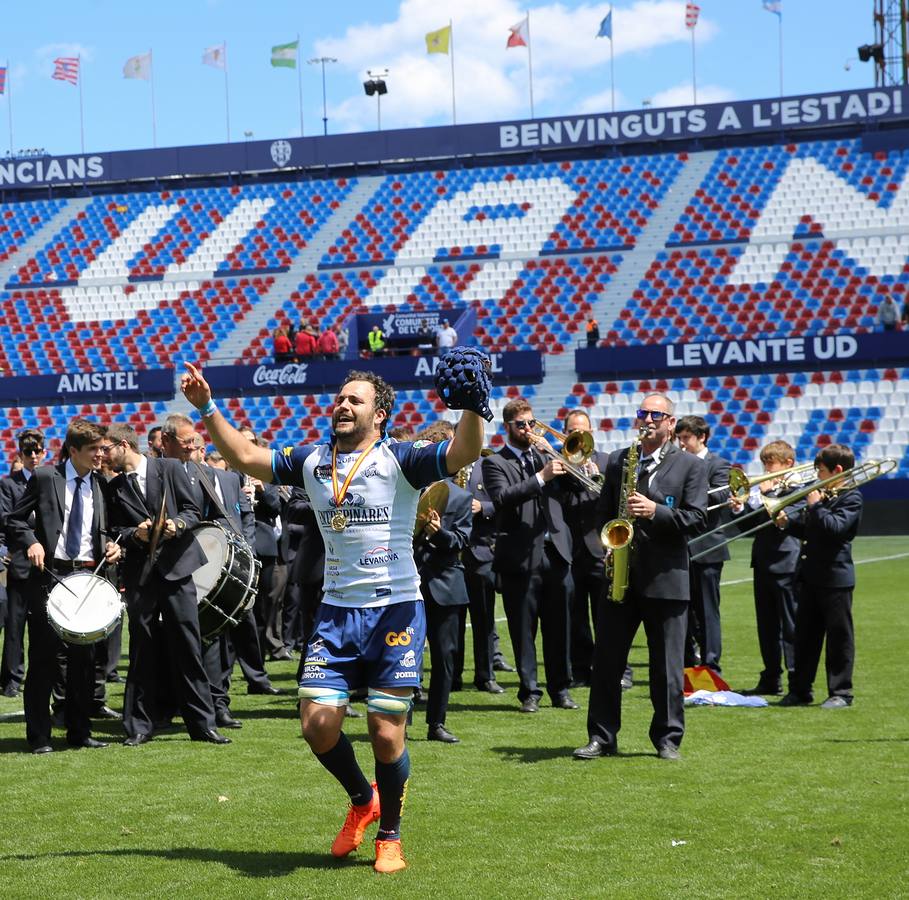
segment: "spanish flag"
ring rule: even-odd
[[[426,40],[427,53],[441,53],[448,54],[451,35],[451,24],[435,31],[426,34],[425,40]]]
[[[696,666],[684,668],[684,695],[688,696],[700,690],[713,691],[727,691],[731,688],[720,676],[707,666]]]

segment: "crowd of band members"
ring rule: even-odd
[[[106,684],[120,680],[121,629],[91,647],[64,643],[50,627],[44,607],[52,577],[92,568],[104,557],[128,609],[129,653],[122,719],[126,746],[141,746],[180,717],[192,740],[229,744],[218,729],[242,727],[229,708],[232,679],[237,662],[250,694],[282,694],[270,681],[264,660],[302,659],[321,594],[324,547],[305,491],[263,483],[227,469],[218,452],[206,454],[195,420],[175,413],[147,434],[145,452],[130,425],[72,421],[58,462],[46,465],[45,435],[31,428],[19,433],[17,466],[0,481],[0,521],[9,551],[1,622],[5,623],[0,688],[10,698],[25,688],[26,734],[33,753],[52,751],[51,724],[64,725],[70,746],[107,746],[90,735],[91,718],[122,718],[106,704]],[[625,451],[593,452],[581,468],[603,482],[598,496],[567,472],[563,457],[536,434],[532,404],[514,398],[502,410],[505,445],[451,480],[444,510],[424,510],[415,526],[414,548],[427,614],[431,669],[425,708],[428,740],[457,743],[447,724],[449,694],[463,685],[466,623],[470,619],[476,690],[502,695],[496,670],[518,671],[517,709],[537,713],[545,691],[553,707],[577,710],[570,687],[591,686],[586,745],[574,752],[582,760],[616,753],[623,691],[633,685],[627,654],[641,623],[648,642],[652,742],[661,758],[677,759],[684,732],[683,667],[701,663],[721,673],[720,578],[729,550],[717,538],[700,546],[710,552],[690,562],[689,540],[747,511],[749,503],[735,502],[707,512],[708,497],[725,499],[730,465],[708,449],[710,430],[701,416],[675,418],[671,399],[652,393],[643,398],[637,423],[646,427],[635,490],[627,500],[636,530],[628,593],[623,603],[609,601],[600,527],[618,514]],[[852,542],[861,516],[861,494],[851,491],[831,498],[818,494],[789,506],[779,528],[763,529],[753,543],[754,600],[762,667],[754,693],[782,695],[784,673],[790,678],[783,706],[810,702],[823,639],[827,639],[828,708],[852,704]],[[261,566],[256,602],[243,617],[212,641],[202,641],[192,572],[206,560],[191,532],[200,522],[214,522],[248,542]],[[794,450],[777,440],[760,452],[767,473],[793,466]],[[147,565],[151,522],[163,502],[167,520],[157,564]],[[515,669],[499,650],[495,593],[501,593]],[[439,420],[414,437],[397,428],[392,438],[440,441],[450,438],[454,426]],[[835,445],[820,471],[842,471],[854,464],[849,449]],[[566,416],[564,433],[592,430],[589,416],[579,408]],[[772,480],[760,483],[760,493],[775,496],[794,489]],[[544,679],[539,679],[536,638],[541,631]],[[247,427],[242,434],[253,443],[260,439]],[[28,627],[28,665],[22,651]],[[73,523],[82,512],[82,534]]]

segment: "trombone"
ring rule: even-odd
[[[571,475],[587,490],[599,496],[602,488],[602,476],[589,475],[582,467],[594,452],[594,438],[591,432],[576,430],[566,435],[539,421],[538,421],[530,433],[534,437],[539,439],[532,442],[539,450],[562,462],[567,471]],[[550,434],[563,445],[561,452],[556,451],[544,437],[544,433]]]
[[[814,463],[803,463],[776,472],[750,476],[740,468],[730,468],[728,484],[715,487],[708,490],[708,495],[726,490],[730,495],[725,501],[707,506],[707,512],[727,506],[730,498],[742,502],[746,500],[752,488],[760,483],[774,479],[780,479],[782,487],[790,487],[807,482],[807,474],[814,471]]]
[[[774,523],[778,513],[782,510],[806,497],[815,491],[833,494],[858,488],[877,478],[892,472],[899,465],[895,458],[886,457],[879,459],[869,459],[850,469],[813,482],[783,497],[772,499],[761,497],[762,506],[748,513],[696,537],[689,541],[689,547],[697,542],[722,531],[730,525],[739,526],[765,513],[769,518],[757,525],[725,539],[720,543],[691,555],[690,560],[695,561],[708,553],[737,539],[748,536]]]

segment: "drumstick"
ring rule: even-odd
[[[49,575],[59,584],[65,588],[75,597],[79,600],[79,595],[74,592],[65,582],[65,580],[57,575],[52,569],[45,567],[44,572]]]
[[[98,583],[98,580],[93,580],[88,590],[85,594],[75,611],[74,615],[78,614],[84,604],[87,600]],[[100,569],[107,563],[106,559],[102,558],[101,562],[96,567],[91,574],[96,577]],[[118,544],[123,534],[117,536],[113,543]]]

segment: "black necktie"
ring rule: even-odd
[[[647,491],[649,486],[650,477],[656,466],[656,461],[652,456],[642,462],[637,484],[637,489],[639,493],[643,493]]]
[[[128,481],[138,498],[144,501],[144,496],[140,486],[138,473],[133,472],[128,474]]]
[[[533,477],[537,473],[531,451],[527,450],[522,455],[522,461],[523,467],[528,477]]]
[[[81,493],[81,488],[83,481],[83,477],[75,477],[75,488],[67,528],[64,548],[68,557],[73,560],[77,559],[81,548],[83,505],[83,499]]]

